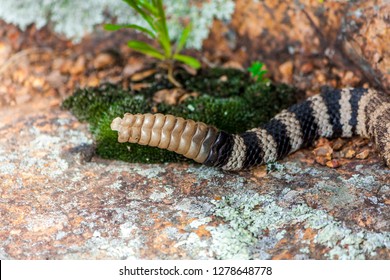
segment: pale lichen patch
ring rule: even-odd
[[[298,205],[291,208],[278,207],[277,198],[271,195],[262,196],[257,194],[250,194],[241,196],[233,195],[226,197],[219,201],[215,201],[215,215],[223,219],[226,223],[214,229],[210,228],[213,238],[213,249],[217,257],[222,259],[231,258],[252,258],[255,256],[266,256],[262,249],[255,246],[258,240],[263,240],[269,238],[263,236],[264,229],[270,231],[271,235],[278,240],[282,239],[284,235],[286,226],[303,223],[304,228],[310,228],[318,231],[314,237],[313,242],[329,248],[329,252],[326,254],[326,258],[353,259],[366,258],[366,255],[375,255],[375,250],[382,248],[390,249],[390,232],[374,233],[364,229],[356,231],[343,225],[324,211],[313,209],[304,204]]]

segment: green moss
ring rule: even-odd
[[[168,151],[155,148],[125,143],[117,143],[117,132],[111,131],[110,124],[113,119],[127,112],[136,113],[145,113],[152,112],[154,107],[159,113],[170,114],[204,122],[229,132],[234,133],[242,132],[250,128],[256,127],[265,122],[281,110],[296,102],[299,96],[294,89],[285,85],[278,85],[259,83],[252,81],[248,74],[238,70],[230,69],[201,70],[197,75],[193,76],[184,71],[178,71],[176,77],[188,92],[198,92],[198,97],[189,98],[179,105],[173,106],[161,103],[156,105],[152,101],[153,95],[156,91],[172,87],[166,79],[157,75],[146,78],[143,82],[147,82],[152,85],[139,93],[124,89],[116,85],[106,84],[96,88],[79,89],[70,97],[63,102],[63,108],[70,110],[79,120],[88,122],[92,131],[96,138],[97,154],[104,158],[118,159],[130,162],[146,162],[150,163],[184,161],[184,157]]]
[[[202,69],[199,74],[194,76],[182,71],[177,73],[177,78],[183,85],[186,89],[190,91],[194,91],[209,95],[216,97],[222,97],[239,96],[243,95],[246,89],[247,85],[253,83],[250,78],[248,74],[242,71],[234,69],[212,68],[214,69]]]

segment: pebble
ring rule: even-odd
[[[140,81],[156,73],[158,71],[155,69],[151,69],[147,70],[137,73],[133,75],[132,74],[131,81],[135,82],[136,81]]]
[[[35,77],[33,78],[32,78],[31,82],[31,86],[35,89],[39,91],[41,91],[43,89],[45,82],[44,78],[42,77]]]
[[[327,166],[331,168],[337,168],[341,166],[341,162],[339,160],[335,159],[331,160],[327,162],[326,161],[326,166]]]
[[[344,145],[346,141],[341,138],[339,138],[335,140],[333,144],[333,149],[337,151],[341,149]]]
[[[356,154],[356,151],[350,148],[346,149],[344,152],[343,150],[344,156],[344,157],[348,159],[352,159]]]
[[[293,68],[294,66],[292,61],[287,61],[285,62],[279,66],[279,70],[282,75],[282,80],[287,83],[291,83],[292,82]]]
[[[222,75],[219,79],[219,81],[224,82],[228,81],[228,77],[226,75]]]
[[[106,68],[115,64],[116,63],[116,59],[113,54],[107,53],[99,53],[93,61],[93,67],[98,70],[100,70]]]
[[[245,70],[242,65],[242,64],[236,61],[230,60],[226,62],[221,66],[224,68],[236,69],[238,70],[245,71]]]
[[[318,156],[316,156],[315,159],[315,161],[321,165],[325,166],[328,160],[324,157]]]
[[[160,90],[155,93],[153,97],[153,101],[157,103],[165,103],[169,105],[176,105],[179,101],[179,100],[185,93],[185,91],[181,89],[175,89],[177,88],[169,90],[167,89]]]
[[[325,145],[314,149],[313,152],[316,156],[317,157],[323,157],[328,160],[331,160],[332,156],[333,150],[329,145]]]
[[[0,42],[0,64],[3,65],[11,55],[12,51],[12,50],[11,46],[2,42]]]
[[[321,84],[324,84],[327,78],[326,78],[325,74],[321,72],[317,72],[316,76],[316,80]]]
[[[312,72],[314,68],[314,65],[310,62],[308,62],[304,64],[300,67],[302,68],[300,69],[303,74],[308,74]]]
[[[69,70],[69,73],[73,75],[77,75],[83,73],[85,71],[86,67],[86,60],[84,56],[79,56],[74,64],[73,64]]]
[[[88,87],[95,87],[99,85],[100,81],[98,77],[96,76],[92,76],[88,77],[87,83],[86,83]]]
[[[59,70],[54,70],[47,76],[46,80],[49,85],[53,87],[58,88],[62,86],[66,81],[66,77],[62,75],[61,74]]]
[[[143,89],[151,87],[151,84],[149,83],[132,83],[130,84],[131,90],[135,91],[139,91]]]
[[[32,96],[30,94],[26,93],[27,94],[19,94],[15,96],[14,101],[15,99],[15,104],[21,104],[26,103],[32,99]]]
[[[66,59],[61,61],[57,62],[60,63],[61,63],[59,67],[60,72],[63,74],[69,74],[70,72],[71,67],[72,69],[73,61],[70,59]]]
[[[122,72],[122,75],[125,77],[129,77],[134,74],[138,71],[142,70],[144,66],[144,64],[142,63],[133,63],[131,64],[127,64],[124,68]]]
[[[359,159],[364,159],[368,158],[369,154],[370,153],[368,149],[364,150],[356,155],[356,158]]]

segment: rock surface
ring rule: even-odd
[[[372,154],[365,160],[355,159],[335,170],[315,163],[315,155],[309,150],[303,150],[274,165],[236,173],[228,173],[194,164],[172,164],[152,165],[103,160],[93,156],[93,141],[85,124],[81,124],[69,113],[58,108],[57,102],[44,99],[38,102],[3,109],[0,118],[0,259],[233,259],[390,259],[390,171]]]
[[[321,149],[300,151],[277,164],[237,173],[228,173],[198,165],[178,164],[149,165],[103,160],[93,155],[93,140],[86,125],[80,123],[70,114],[59,109],[60,97],[70,95],[76,87],[95,86],[103,82],[126,83],[128,78],[148,63],[144,57],[128,56],[131,52],[125,45],[130,36],[123,33],[114,33],[98,38],[89,38],[76,47],[32,26],[26,33],[0,22],[0,165],[0,259],[251,259],[390,259],[390,169],[385,168],[368,146],[356,151],[355,143],[330,147],[327,142]],[[362,1],[320,1],[306,0],[270,1],[237,0],[235,13],[230,26],[216,20],[213,33],[205,43],[202,55],[212,62],[245,69],[252,61],[264,61],[273,80],[287,82],[312,94],[322,85],[337,87],[370,85],[390,91],[389,8],[388,0]],[[120,56],[125,58],[122,64],[107,60],[98,62],[94,58],[108,49],[120,50]],[[346,154],[353,159],[345,160]]]
[[[390,7],[389,0],[358,1],[270,0],[259,1],[247,0],[237,0],[235,12],[229,25],[218,22],[214,25],[212,34],[205,42],[204,49],[216,56],[231,57],[241,63],[249,64],[254,61],[259,60],[265,63],[276,80],[286,81],[304,89],[316,89],[325,83],[333,87],[346,86],[357,86],[367,82],[371,85],[382,89],[390,93],[390,26],[389,21]]]

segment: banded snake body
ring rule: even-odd
[[[307,147],[320,137],[334,138],[339,137],[349,137],[357,135],[367,138],[372,138],[381,157],[389,168],[390,166],[390,97],[381,92],[371,89],[356,88],[334,89],[329,88],[319,94],[309,98],[282,111],[264,125],[244,132],[240,134],[230,134],[203,123],[163,114],[132,114],[126,113],[123,118],[116,118],[112,121],[111,129],[118,132],[118,141],[134,143],[167,149],[183,155],[205,165],[217,167],[227,170],[239,170],[279,160],[303,147]]]

